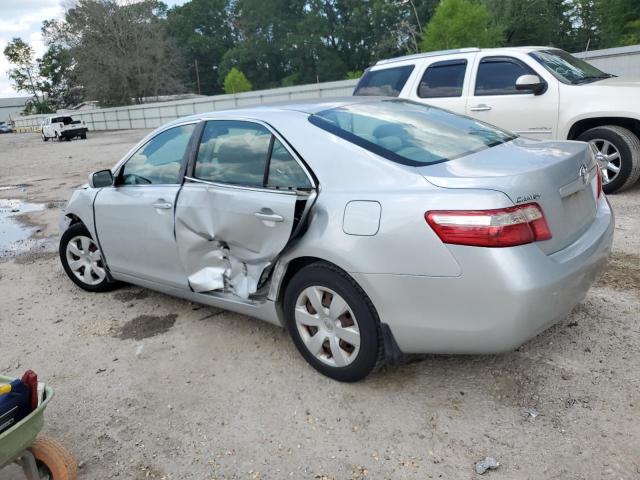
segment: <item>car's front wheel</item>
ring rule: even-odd
[[[72,281],[82,289],[93,292],[101,292],[111,290],[116,285],[109,280],[103,258],[99,247],[83,224],[78,223],[69,227],[62,236],[59,248],[59,254],[64,270]]]
[[[633,185],[640,177],[640,141],[636,135],[628,129],[617,126],[600,126],[584,132],[576,139],[590,143],[597,151],[597,159],[601,169],[604,192],[608,194],[625,189]]]
[[[310,365],[323,374],[339,381],[352,382],[363,379],[375,368],[383,362],[383,349],[378,316],[371,301],[355,281],[343,271],[327,263],[319,262],[303,268],[294,275],[287,286],[283,303],[288,330],[297,348]]]

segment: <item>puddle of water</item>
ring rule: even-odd
[[[40,211],[44,209],[46,205],[26,202],[13,199],[0,199],[0,257],[18,254],[28,251],[42,243],[44,239],[28,239],[35,232],[36,228],[24,225],[18,221],[17,216],[26,213]]]

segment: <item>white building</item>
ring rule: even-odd
[[[26,102],[32,97],[12,97],[8,98],[0,98],[0,122],[9,122],[14,120],[22,114],[20,113],[24,110]]]

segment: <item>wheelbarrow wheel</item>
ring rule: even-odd
[[[76,480],[78,472],[77,464],[72,454],[65,447],[55,440],[47,437],[38,437],[29,449],[35,458],[40,471],[45,474],[43,478],[47,479],[47,473],[50,480]]]

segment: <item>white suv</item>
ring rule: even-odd
[[[565,139],[587,141],[595,146],[601,167],[605,193],[610,193],[629,187],[640,178],[640,82],[625,80],[606,73],[562,50],[545,47],[513,47],[515,48],[481,49],[474,48],[418,54],[380,61],[366,71],[354,91],[354,95],[380,95],[400,97],[440,107],[496,125],[524,136],[545,139]]]

